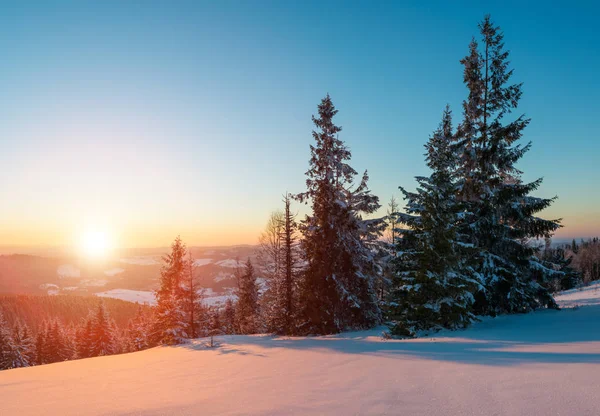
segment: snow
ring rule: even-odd
[[[40,284],[39,288],[43,290],[49,290],[47,289],[56,290],[60,288],[55,284],[50,283]]]
[[[90,287],[91,286],[96,287],[100,287],[104,286],[109,282],[105,279],[84,279],[86,280],[81,280],[80,283],[81,285]]]
[[[96,296],[113,298],[131,302],[151,305],[155,305],[156,303],[155,297],[153,291],[143,291],[124,289],[114,289],[104,292],[96,293]]]
[[[0,414],[37,415],[41,413],[67,415],[193,415],[197,414],[240,415],[472,415],[484,416],[499,415],[523,416],[536,415],[596,416],[600,407],[600,291],[592,287],[579,291],[570,291],[558,297],[560,304],[568,307],[575,299],[586,306],[486,319],[463,331],[438,333],[434,337],[409,340],[384,340],[380,335],[383,328],[324,337],[218,336],[219,345],[213,349],[206,347],[206,340],[196,340],[187,345],[156,348],[136,353],[79,360],[0,372]]]
[[[217,265],[222,266],[220,267],[234,268],[241,267],[242,265],[242,263],[237,260],[233,259],[225,259],[227,260],[222,260],[215,263]]]
[[[595,283],[585,287],[572,289],[561,293],[560,295],[555,297],[556,300],[562,308],[571,308],[580,306],[593,305],[598,304],[598,300],[600,297],[600,282],[595,282]]]
[[[107,291],[96,293],[96,296],[113,298],[136,303],[148,304],[152,306],[156,305],[156,300],[153,291],[146,291],[123,289],[113,289]],[[203,303],[207,306],[223,307],[228,299],[237,300],[237,296],[230,293],[221,294],[213,291],[211,288],[203,289]]]
[[[234,275],[230,273],[220,272],[214,277],[214,281],[217,282],[218,282],[235,277]]]
[[[127,258],[121,258],[119,261],[123,263],[137,265],[155,265],[160,264],[155,258],[146,256],[135,256],[137,257]]]
[[[118,274],[125,272],[125,269],[121,268],[114,268],[104,271],[104,274],[107,276],[112,277]]]
[[[220,308],[224,307],[228,299],[230,299],[235,302],[237,299],[237,295],[233,294],[227,294],[223,295],[219,295],[207,296],[202,299],[202,303],[206,306],[211,307],[215,307]]]
[[[60,265],[57,269],[57,274],[59,278],[80,277],[80,270],[78,269],[74,266],[70,264],[63,264],[65,265]]]
[[[212,263],[212,259],[208,258],[201,258],[199,259],[195,259],[193,263],[196,267],[207,265],[211,263]]]

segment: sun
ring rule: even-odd
[[[94,258],[101,258],[107,256],[111,248],[111,241],[107,232],[102,230],[88,230],[81,236],[81,250],[87,257]]]

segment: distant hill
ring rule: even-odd
[[[169,248],[153,248],[151,249],[131,249],[121,250],[113,258],[98,262],[89,262],[84,259],[66,255],[46,256],[23,254],[0,255],[0,293],[50,295],[65,294],[88,295],[115,289],[150,291],[157,288],[163,256]],[[232,246],[230,247],[191,247],[191,253],[196,262],[196,272],[202,286],[217,293],[225,292],[236,285],[234,274],[238,259],[242,263],[248,258],[256,261],[256,246]]]

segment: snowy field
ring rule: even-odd
[[[113,298],[136,303],[152,305],[156,304],[154,293],[151,291],[143,291],[124,289],[114,289],[103,292],[95,293],[96,296]]]
[[[484,320],[465,331],[441,333],[434,337],[414,340],[383,340],[377,330],[314,338],[286,338],[266,336],[228,336],[219,338],[221,344],[213,349],[207,348],[204,339],[179,347],[162,347],[131,354],[95,358],[0,372],[0,414],[5,415],[250,415],[529,415],[596,416],[600,413],[600,291],[592,288],[567,292],[557,299],[568,309]]]

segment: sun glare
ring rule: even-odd
[[[97,230],[91,230],[84,233],[81,239],[81,249],[83,253],[88,257],[93,258],[98,258],[105,257],[108,253],[111,248],[111,242],[109,236],[105,231]]]

